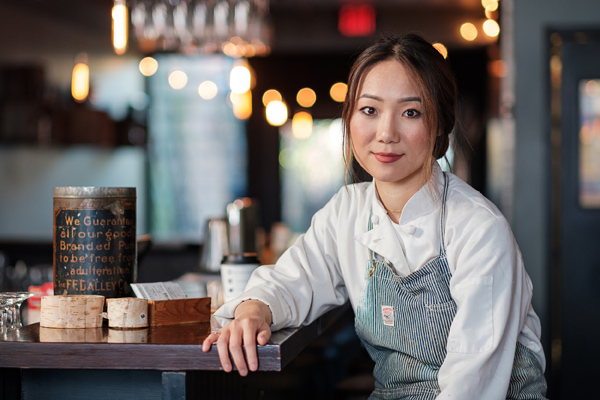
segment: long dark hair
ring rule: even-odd
[[[430,132],[430,162],[426,162],[423,167],[424,178],[428,179],[431,173],[431,162],[444,156],[449,147],[450,139],[450,133],[454,130],[456,123],[458,90],[454,75],[448,63],[440,53],[427,41],[417,34],[409,34],[399,37],[385,37],[361,53],[353,64],[348,81],[348,90],[342,111],[342,115],[344,131],[344,152],[346,169],[356,180],[356,174],[352,165],[354,160],[350,132],[350,123],[356,104],[358,87],[367,70],[374,65],[382,61],[395,60],[414,73],[422,92],[425,120]]]

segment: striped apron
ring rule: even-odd
[[[445,358],[448,334],[457,309],[456,305],[450,294],[449,284],[451,275],[447,261],[444,240],[446,199],[449,179],[444,175],[445,180],[440,221],[440,255],[406,277],[399,277],[388,263],[370,250],[370,260],[365,273],[367,284],[361,295],[355,319],[356,331],[370,356],[375,361],[374,376],[376,380],[375,389],[369,399],[417,399],[422,400],[435,399],[440,392],[438,381],[438,371]],[[517,349],[507,399],[543,399],[546,387],[542,370],[532,352],[518,342]],[[367,229],[372,230],[371,217]]]

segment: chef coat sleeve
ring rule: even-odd
[[[486,400],[505,399],[509,385],[517,343],[520,333],[527,324],[531,324],[531,310],[532,284],[524,268],[520,252],[505,218],[495,216],[483,221],[477,221],[471,226],[467,223],[463,234],[456,232],[455,237],[448,245],[449,262],[456,264],[450,283],[451,294],[457,306],[457,311],[449,332],[447,344],[447,356],[438,374],[441,393],[436,399]],[[538,346],[539,342],[530,342],[530,346]],[[535,318],[539,326],[539,321],[533,312]]]
[[[336,223],[340,209],[338,193],[327,205],[313,216],[310,227],[305,234],[301,235],[291,247],[283,253],[275,265],[265,265],[258,268],[253,273],[243,294],[223,305],[214,315],[222,325],[233,317],[235,309],[243,300],[257,299],[268,305],[272,313],[272,323],[271,327],[273,331],[288,327],[295,327],[312,322],[327,311],[345,303],[348,297],[339,266],[336,236]]]

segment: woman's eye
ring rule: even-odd
[[[418,111],[414,109],[410,109],[405,111],[404,111],[403,115],[410,118],[414,118],[420,116],[421,113]]]
[[[372,115],[376,114],[376,110],[372,107],[367,106],[360,109],[360,111],[364,114],[368,115]]]

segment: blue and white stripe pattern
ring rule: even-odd
[[[366,274],[367,284],[358,306],[355,322],[356,331],[375,363],[374,375],[376,379],[376,388],[370,398],[391,399],[405,398],[416,399],[434,399],[440,391],[437,378],[438,371],[446,355],[446,342],[449,330],[456,311],[456,305],[450,296],[449,283],[451,275],[447,264],[443,237],[445,217],[443,207],[440,227],[441,233],[440,256],[405,277],[399,277],[388,263],[372,252]],[[394,326],[384,325],[382,306],[393,307]],[[445,175],[445,184],[442,203],[444,206],[447,190],[447,179]],[[370,219],[368,229],[373,229]]]
[[[517,341],[517,346],[510,382],[510,386],[506,398],[510,400],[530,400],[545,400],[546,398],[542,393],[546,393],[547,387],[543,371],[538,362],[536,357],[530,349]]]
[[[375,363],[374,374],[376,380],[375,389],[370,399],[395,399],[434,400],[439,393],[438,372],[446,356],[446,347],[449,331],[458,307],[451,296],[449,286],[451,275],[447,261],[444,240],[446,201],[448,186],[448,177],[444,175],[445,180],[440,221],[440,255],[406,277],[398,276],[388,262],[371,251],[369,263],[364,274],[367,284],[361,295],[355,319],[355,327],[358,335]],[[524,346],[518,344],[516,357],[507,398],[514,399],[544,399],[539,393],[545,392],[545,382],[540,368],[532,364],[535,360],[533,354],[527,354]],[[369,217],[368,230],[373,228]]]

